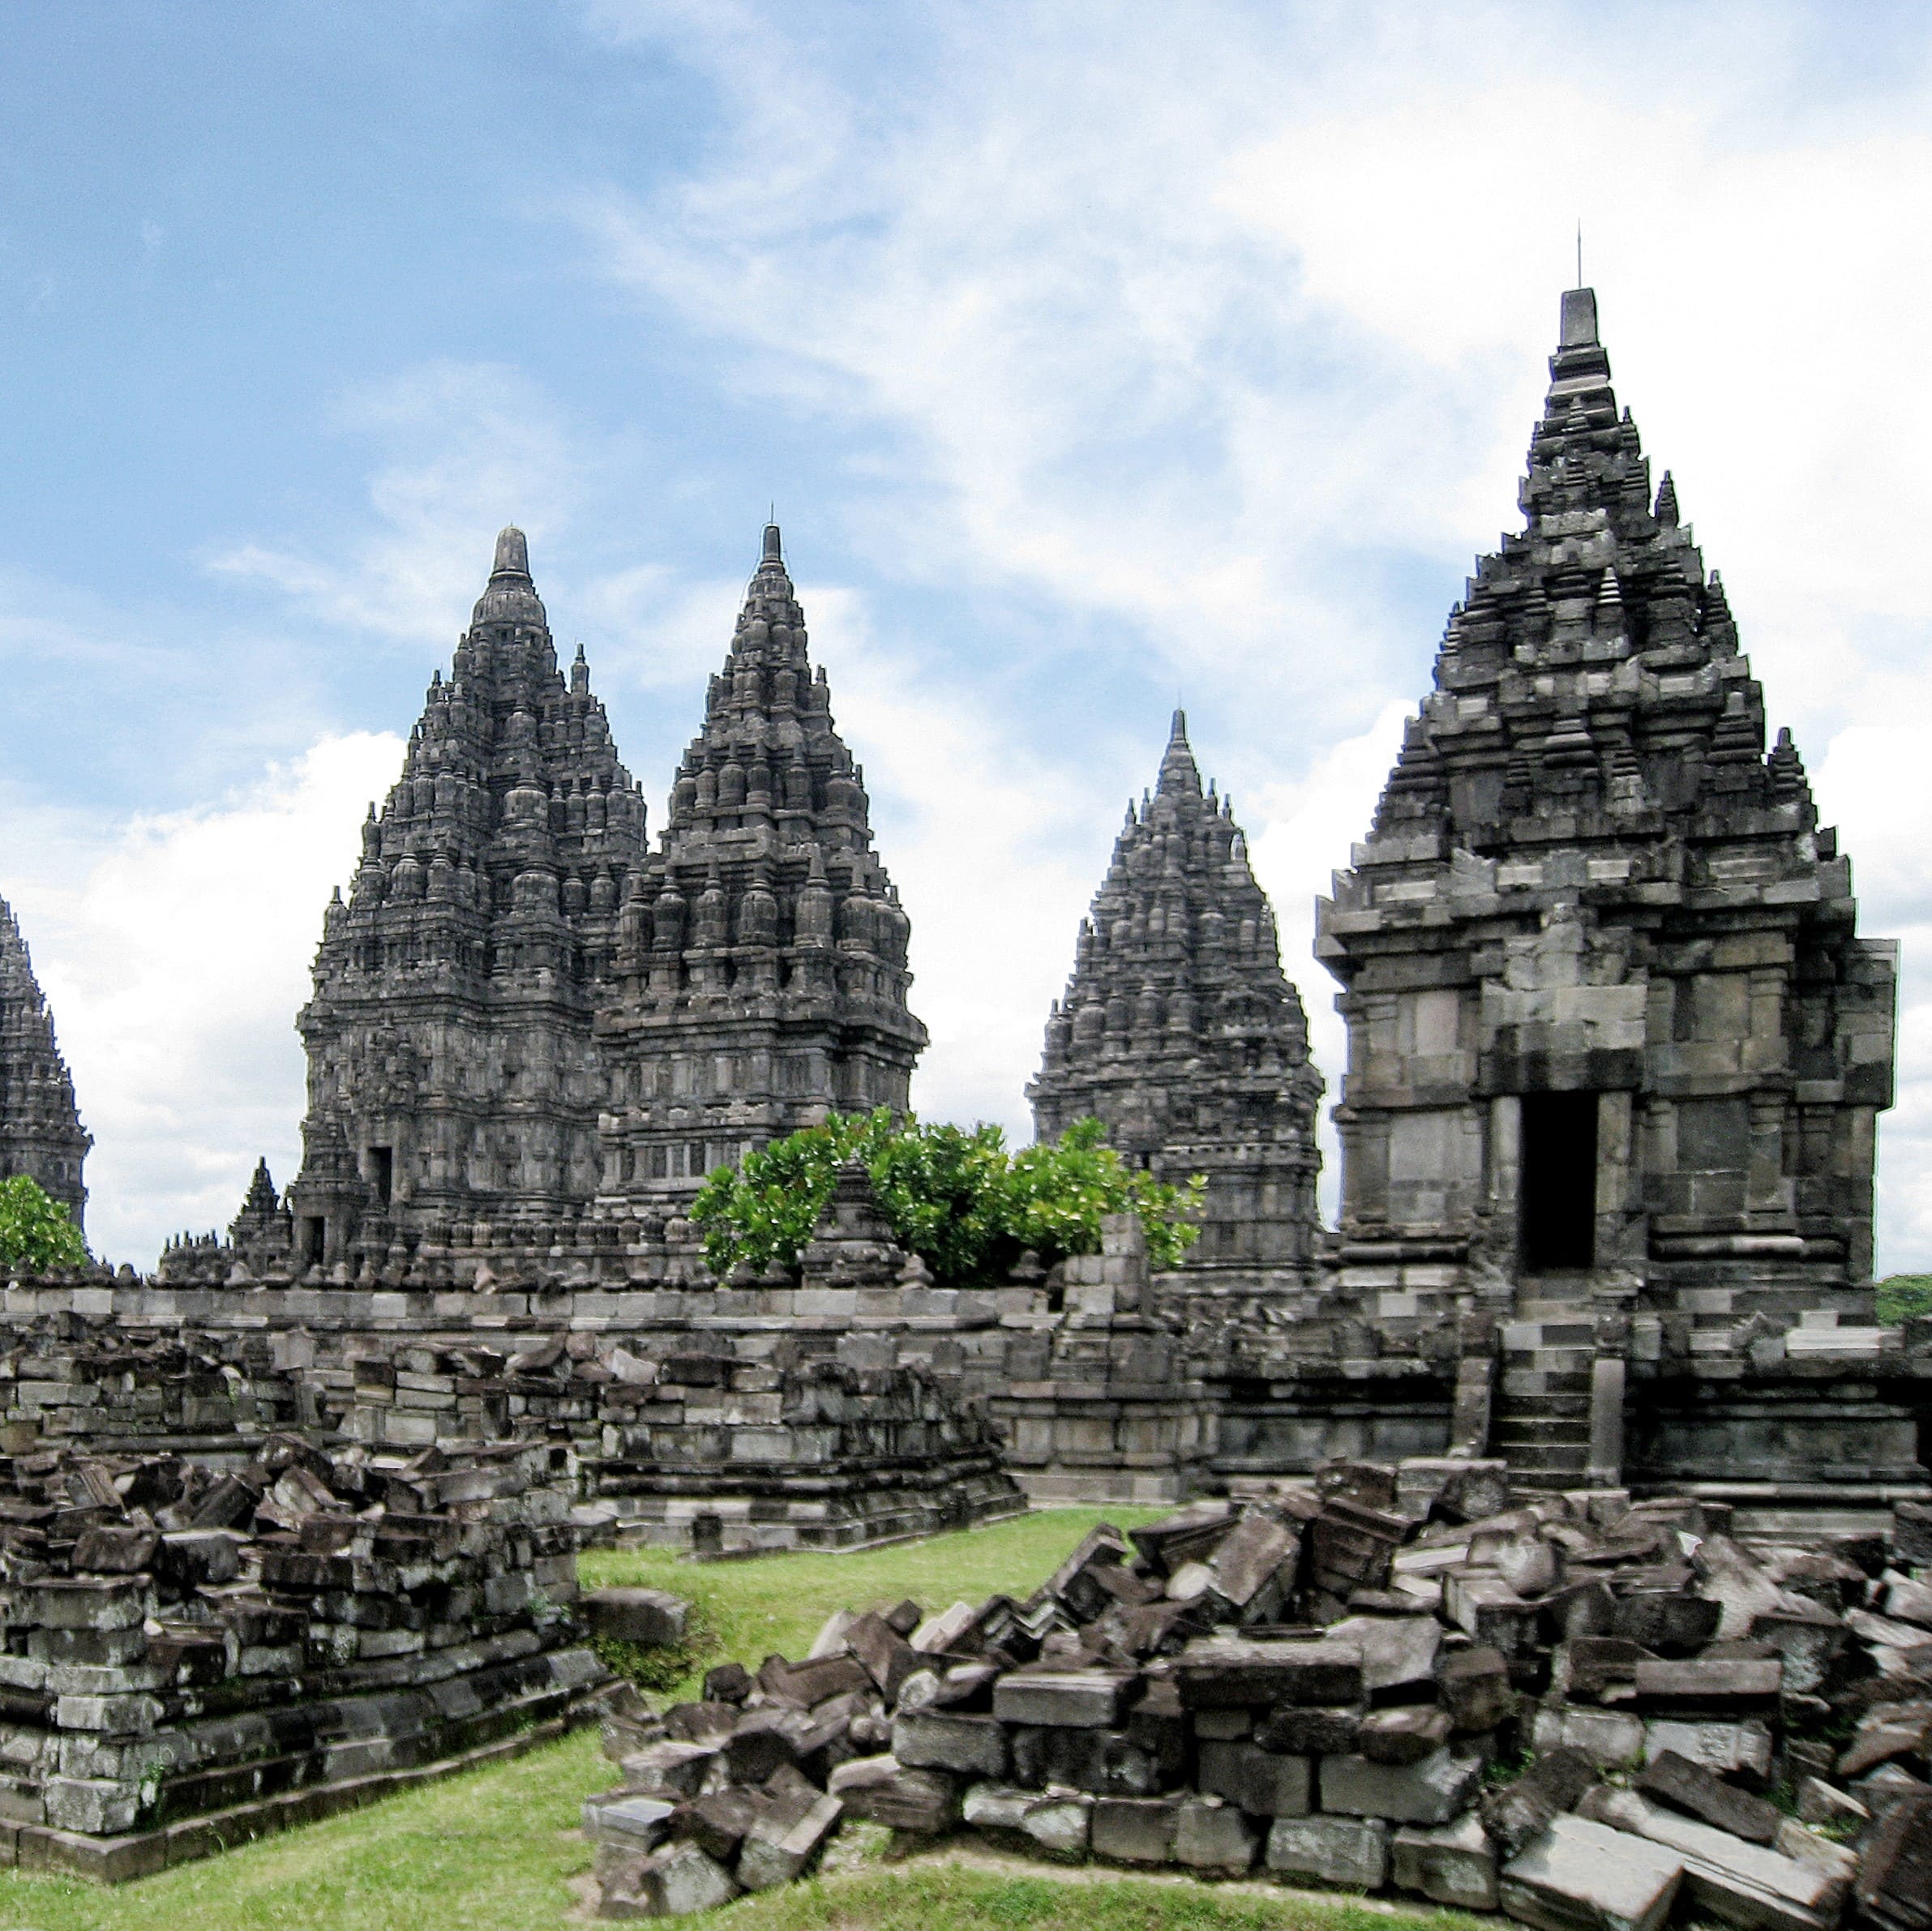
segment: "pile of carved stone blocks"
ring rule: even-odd
[[[331,1458],[293,1435],[274,1434],[251,1461],[223,1474],[173,1456],[96,1457],[51,1449],[12,1457],[0,1486],[0,1860],[115,1879],[140,1875],[558,1732],[606,1679],[594,1657],[574,1644],[575,1547],[568,1492],[548,1483],[549,1449],[512,1446],[383,1461],[358,1447]]]
[[[41,1439],[96,1448],[123,1443],[166,1441],[203,1445],[242,1431],[258,1436],[301,1421],[299,1389],[275,1367],[272,1343],[266,1334],[214,1336],[198,1332],[131,1336],[98,1323],[66,1317],[44,1319],[10,1334],[0,1363],[0,1407],[9,1449]]]
[[[1888,1931],[1932,1927],[1932,1586],[1930,1517],[1902,1507],[1892,1532],[1798,1548],[1738,1544],[1720,1506],[1594,1490],[1506,1507],[1496,1465],[1446,1461],[1327,1468],[1313,1491],[1193,1506],[1128,1535],[1097,1528],[1037,1594],[922,1616],[915,1605],[832,1620],[804,1662],[714,1670],[701,1700],[653,1717],[636,1699],[604,1732],[623,1783],[585,1806],[605,1916],[672,1916],[797,1876],[846,1817],[932,1835],[962,1827],[1047,1856],[1405,1891],[1463,1908],[1498,1908],[1550,1931],[1626,1931],[1656,1925],[1674,1908],[1767,1931],[1827,1931],[1851,1903]]]

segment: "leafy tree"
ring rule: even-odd
[[[31,1176],[15,1175],[0,1182],[0,1265],[37,1273],[54,1269],[85,1266],[90,1257],[81,1235],[65,1205],[52,1200]]]
[[[840,1166],[855,1158],[866,1167],[881,1208],[901,1242],[924,1257],[939,1282],[957,1285],[1000,1276],[1029,1248],[1048,1265],[1066,1255],[1099,1251],[1103,1215],[1131,1210],[1141,1215],[1154,1266],[1176,1266],[1195,1236],[1203,1181],[1176,1188],[1125,1164],[1096,1120],[1077,1122],[1057,1142],[1009,1154],[998,1125],[896,1124],[885,1108],[863,1116],[836,1115],[748,1156],[739,1171],[721,1167],[709,1177],[694,1204],[693,1218],[704,1231],[708,1264],[721,1277],[742,1261],[759,1270],[795,1265],[833,1192]]]
[[[1876,1308],[1880,1322],[1888,1325],[1899,1325],[1911,1318],[1932,1312],[1932,1274],[1896,1274],[1876,1283]]]

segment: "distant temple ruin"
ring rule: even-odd
[[[1244,837],[1210,786],[1206,793],[1178,711],[1153,794],[1129,811],[1104,883],[1079,931],[1073,975],[1048,1019],[1041,1071],[1028,1089],[1039,1139],[1054,1138],[1082,1117],[1099,1118],[1113,1146],[1163,1180],[1180,1184],[1197,1174],[1208,1181],[1200,1235],[1189,1257],[1189,1278],[1257,1291],[1309,1275],[1319,1239],[1315,1120],[1322,1082],[1309,1059],[1305,1017],[1297,991],[1282,971],[1273,911],[1248,866]]]
[[[81,1124],[69,1070],[58,1047],[52,1018],[11,908],[0,899],[0,1180],[21,1174],[34,1180],[52,1199],[66,1207],[77,1227],[83,1225],[86,1198],[83,1165],[93,1141]]]
[[[1857,935],[1850,879],[1787,734],[1772,739],[1726,602],[1613,393],[1592,292],[1570,290],[1521,493],[1526,526],[1476,566],[1368,833],[1319,909],[1317,954],[1340,983],[1349,1053],[1334,1115],[1343,1151],[1339,1227],[1317,1222],[1315,1072],[1302,1008],[1229,805],[1202,781],[1178,713],[1154,790],[1129,811],[1028,1091],[1043,1137],[1096,1115],[1125,1158],[1167,1180],[1206,1179],[1203,1236],[1181,1269],[1154,1278],[1133,1217],[1109,1224],[1105,1252],[941,1289],[850,1172],[795,1269],[713,1278],[687,1215],[704,1173],[835,1109],[903,1108],[925,1031],[909,1008],[909,924],[872,842],[863,777],[837,734],[773,527],[655,850],[583,661],[560,670],[520,533],[508,529],[447,681],[439,672],[346,898],[330,905],[301,1028],[311,1066],[303,1167],[284,1200],[262,1165],[227,1237],[171,1245],[153,1278],[20,1283],[11,1318],[165,1333],[192,1324],[319,1437],[407,1446],[494,1436],[549,1443],[598,1532],[722,1550],[847,1543],[1045,1500],[1160,1501],[1309,1471],[1334,1454],[1505,1461],[1519,1487],[1686,1488],[1794,1521],[1932,1496],[1918,1432],[1932,1411],[1932,1321],[1880,1327],[1870,1298],[1876,1117],[1891,1099],[1895,948]],[[77,1206],[85,1141],[11,922],[0,928],[0,1047],[31,1046],[28,1073],[0,1088],[0,1144],[36,1154]]]

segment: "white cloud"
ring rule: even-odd
[[[264,581],[332,623],[417,643],[456,636],[485,577],[496,529],[516,522],[535,542],[568,520],[594,457],[587,438],[572,433],[542,391],[518,371],[498,364],[438,362],[352,392],[336,411],[336,428],[373,442],[381,452],[369,485],[371,520],[327,552],[259,542],[238,542],[210,557],[208,567],[219,573]]]
[[[227,1224],[259,1154],[268,1154],[282,1184],[293,1177],[304,1098],[303,1060],[291,1022],[308,991],[308,970],[330,890],[350,876],[366,804],[383,795],[401,768],[401,740],[389,733],[327,737],[289,765],[270,767],[255,784],[208,807],[96,826],[41,814],[10,814],[12,893],[96,1147],[88,1162],[89,1240],[97,1253],[147,1265],[169,1231]]]

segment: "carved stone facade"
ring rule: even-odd
[[[82,1225],[86,1198],[83,1164],[93,1141],[79,1121],[72,1081],[56,1041],[52,1017],[33,971],[28,952],[11,907],[0,900],[0,1179],[23,1174],[34,1179],[51,1198],[67,1207],[76,1226]]]
[[[1521,495],[1527,526],[1480,561],[1440,645],[1433,691],[1409,726],[1368,839],[1320,910],[1318,952],[1343,984],[1350,1060],[1337,1121],[1343,1144],[1342,1276],[1377,1292],[1393,1326],[1433,1322],[1476,1294],[1525,1336],[1514,1382],[1506,1359],[1499,1423],[1508,1449],[1583,1455],[1589,1377],[1604,1358],[1711,1347],[1753,1318],[1766,1334],[1868,1319],[1876,1115],[1891,1103],[1895,945],[1857,936],[1848,863],[1818,821],[1802,764],[1784,731],[1767,748],[1764,709],[1717,576],[1707,575],[1667,473],[1653,495],[1635,424],[1617,406],[1590,289],[1564,296],[1560,344]]]
[[[910,1074],[927,1034],[907,1007],[909,922],[872,842],[863,777],[833,726],[825,674],[809,662],[806,624],[771,525],[722,671],[710,680],[704,725],[679,765],[660,851],[632,875],[624,895],[613,984],[597,1013],[596,1038],[610,1072],[602,1190],[612,1201],[685,1197],[707,1171],[837,1111],[906,1110]]]
[[[673,1214],[710,1169],[837,1108],[903,1107],[924,1030],[906,1008],[908,923],[871,843],[863,777],[836,731],[773,526],[701,731],[680,769],[661,852],[649,853],[641,791],[619,760],[580,650],[565,679],[518,530],[507,529],[448,683],[437,673],[398,781],[379,816],[372,806],[349,901],[328,908],[311,1000],[298,1021],[310,1059],[304,1167],[288,1193],[298,1263],[400,1268],[421,1252],[489,1252],[499,1237],[549,1251],[595,1243],[585,1217],[601,1195],[606,1235],[653,1202]]]
[[[598,1127],[606,1085],[591,1030],[593,1009],[611,974],[619,902],[645,855],[645,804],[617,754],[581,655],[563,676],[520,530],[507,529],[447,683],[436,673],[398,781],[378,816],[372,806],[349,901],[331,903],[315,969],[315,995],[298,1020],[310,1060],[304,1169],[289,1192],[301,1256],[330,1265],[357,1248],[380,1255],[462,1222],[568,1219],[593,1197],[598,1170]]]
[[[1308,1276],[1318,1245],[1315,1117],[1322,1083],[1309,1058],[1305,1017],[1297,991],[1283,974],[1273,912],[1249,867],[1244,837],[1227,802],[1204,788],[1178,711],[1153,794],[1129,809],[1105,880],[1079,932],[1073,976],[1048,1020],[1041,1071],[1028,1089],[1039,1138],[1054,1138],[1080,1117],[1098,1117],[1128,1158],[1175,1184],[1202,1174],[1208,1183],[1201,1237],[1189,1257],[1189,1275],[1257,1288]]]

